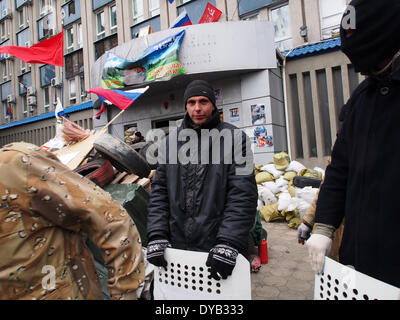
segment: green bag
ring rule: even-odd
[[[131,217],[135,223],[140,235],[142,243],[142,246],[147,247],[147,222],[149,194],[141,185],[135,184],[111,184],[103,188],[104,190],[111,194],[112,198],[118,202],[124,207]]]

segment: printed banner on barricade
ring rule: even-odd
[[[140,84],[150,82],[161,79],[168,80],[172,77],[177,75],[186,73],[185,69],[179,61],[178,56],[179,50],[186,30],[184,30],[155,44],[146,49],[142,56],[135,60],[127,60],[119,57],[109,52],[103,70],[102,79],[100,87],[107,89],[114,89],[123,88],[130,85]]]

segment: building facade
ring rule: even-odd
[[[303,162],[308,166],[325,166],[330,147],[334,141],[338,125],[337,114],[355,86],[362,80],[353,70],[348,60],[340,51],[337,41],[340,18],[349,0],[256,0],[248,1],[226,0],[176,0],[171,4],[166,0],[17,0],[0,0],[0,46],[7,45],[29,46],[54,35],[64,30],[64,68],[46,65],[26,64],[15,58],[3,54],[0,64],[0,86],[1,92],[0,111],[0,145],[19,140],[42,144],[54,135],[54,111],[56,99],[60,98],[66,111],[72,120],[86,128],[93,128],[97,126],[93,118],[93,103],[98,97],[87,95],[87,91],[94,86],[90,74],[93,64],[107,51],[134,39],[143,27],[150,26],[154,32],[167,30],[179,14],[186,10],[193,24],[197,24],[208,2],[217,7],[222,13],[219,22],[241,21],[270,21],[275,28],[274,42],[282,54],[276,69],[263,76],[264,82],[269,84],[272,73],[281,79],[281,87],[272,91],[277,92],[282,91],[282,96],[272,100],[274,104],[282,106],[281,122],[275,124],[284,127],[283,140],[287,140],[286,148],[292,158]],[[158,114],[149,122],[143,122],[139,119],[125,119],[126,126],[135,124],[142,130],[163,126],[171,117]],[[223,87],[233,79],[228,76],[214,80]],[[222,101],[221,107],[225,118],[230,116]],[[165,103],[164,98],[154,103],[161,105]],[[180,109],[175,116],[179,118],[184,109]],[[170,84],[178,87],[179,81]],[[241,85],[240,78],[236,86]],[[122,135],[120,128],[117,134]]]

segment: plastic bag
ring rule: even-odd
[[[264,182],[263,181],[262,186],[266,187],[275,195],[280,192],[280,188],[276,185],[275,181],[266,181],[268,182]]]
[[[309,204],[311,205],[311,204],[315,197],[319,189],[317,188],[307,187],[303,187],[305,188],[296,188],[296,197],[301,199],[305,201]]]
[[[291,202],[292,198],[289,193],[288,191],[284,191],[279,197],[278,204],[278,211],[282,211],[288,208]]]
[[[280,177],[283,173],[284,172],[276,169],[274,164],[266,164],[268,165],[264,165],[261,169],[261,171],[266,171],[273,175],[274,178],[276,179]]]
[[[302,164],[301,163],[294,160],[293,160],[286,169],[286,171],[295,171],[298,175],[302,169],[306,169],[306,167]]]
[[[286,179],[282,178],[284,177],[282,175],[280,178],[275,181],[277,187],[281,189],[281,188],[285,188],[286,186],[286,190],[289,183]]]
[[[263,201],[265,205],[269,205],[272,204],[277,203],[278,200],[277,199],[271,191],[270,189],[264,186],[259,186],[258,192],[259,196],[259,198]]]

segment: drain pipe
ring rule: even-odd
[[[288,106],[287,92],[286,75],[286,57],[295,49],[291,49],[291,50],[287,55],[283,55],[280,51],[281,50],[277,49],[277,53],[282,60],[282,75],[283,85],[284,105],[285,116],[286,128],[287,144],[288,150],[288,154],[291,160],[293,159],[292,157],[291,142],[289,128]]]

